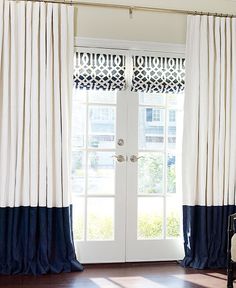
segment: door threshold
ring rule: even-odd
[[[141,262],[128,262],[110,263],[98,263],[88,264],[84,264],[82,265],[86,268],[127,268],[132,267],[149,266],[158,265],[162,266],[167,265],[179,265],[179,260],[174,260],[176,261],[171,260],[173,261],[159,261]]]

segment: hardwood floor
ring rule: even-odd
[[[188,288],[198,288],[202,287],[213,288],[226,288],[226,270],[203,270],[185,269],[176,263],[171,262],[165,263],[139,264],[122,264],[100,265],[86,265],[83,273],[66,273],[57,275],[33,276],[0,276],[0,287],[13,288],[17,287],[36,288],[109,288]]]

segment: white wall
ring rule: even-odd
[[[134,12],[133,18],[130,19],[128,11],[115,9],[79,6],[76,12],[76,17],[75,26],[76,36],[83,37],[116,39],[120,40],[143,41],[170,43],[185,43],[186,25],[186,16],[181,15],[146,12]],[[223,13],[232,13],[236,14],[236,0],[132,0],[108,0],[102,0],[98,1],[94,0],[93,2],[112,3],[128,5],[146,6],[166,8],[175,8],[187,10],[192,10]],[[87,2],[91,2],[90,0],[83,0]]]

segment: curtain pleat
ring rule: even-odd
[[[61,81],[61,95],[68,95],[68,101],[63,97],[61,97],[61,108],[62,114],[61,125],[62,133],[66,136],[62,138],[62,156],[61,154],[62,162],[62,179],[63,203],[71,203],[71,195],[69,195],[69,199],[66,194],[65,196],[66,187],[71,190],[68,172],[70,168],[71,146],[71,136],[72,118],[72,114],[71,105],[68,105],[68,103],[72,103],[72,93],[70,93],[71,88],[69,88],[73,86],[73,77],[69,74],[70,68],[74,66],[74,42],[68,39],[74,39],[74,25],[69,20],[73,15],[73,10],[71,9],[66,11],[66,7],[62,7],[60,26],[61,36],[59,40],[61,48],[60,51],[61,66],[60,71],[60,79],[65,79],[68,81]],[[69,25],[65,25],[66,22]],[[68,155],[68,157],[65,156]]]
[[[206,204],[209,205],[212,203],[213,199],[213,164],[212,164],[214,152],[214,127],[213,129],[214,121],[214,97],[213,99],[214,92],[214,88],[211,84],[208,87],[208,96],[209,94],[208,101],[208,122],[207,129],[208,127],[207,140],[208,145],[207,148],[207,179],[206,188],[208,192],[206,196]],[[207,51],[209,59],[208,66],[209,83],[213,83],[214,79],[215,59],[215,51],[214,44],[213,27],[214,23],[213,22],[213,18],[209,18],[208,25],[208,35],[209,39],[206,52]]]
[[[46,32],[46,6],[44,3],[40,3],[40,16],[39,41],[40,48],[39,57],[39,89],[39,148],[40,146],[39,153],[39,202],[42,206],[46,206],[47,202],[47,170],[47,139],[45,131],[46,131],[46,117],[47,113],[46,108],[46,36],[45,38]]]
[[[19,13],[17,19],[17,35],[21,35],[21,41],[18,41],[17,44],[16,56],[19,61],[18,62],[17,72],[18,78],[16,82],[18,86],[18,102],[17,125],[17,130],[21,132],[18,133],[17,142],[16,170],[15,193],[15,206],[19,206],[21,201],[21,197],[22,197],[20,192],[23,191],[23,179],[22,174],[24,166],[23,158],[24,146],[23,130],[24,126],[24,104],[25,96],[24,98],[25,84],[24,78],[25,68],[25,59],[26,55],[25,50],[25,41],[26,37],[25,24],[21,19],[25,19],[25,7],[24,3],[19,3]]]
[[[46,117],[46,137],[47,141],[46,145],[47,149],[47,205],[52,206],[53,204],[53,173],[52,169],[53,157],[53,152],[52,147],[53,137],[50,136],[53,135],[53,122],[52,124],[53,111],[52,107],[53,103],[53,85],[52,81],[53,71],[53,64],[52,39],[52,4],[48,4],[47,10],[46,29],[47,33],[46,34],[47,39],[46,40],[47,45],[46,50],[47,59],[46,60],[47,65],[46,66],[46,110],[47,108]]]
[[[32,31],[31,27],[32,15],[32,3],[27,3],[25,7],[26,11],[26,24],[25,22],[26,28],[25,51],[25,74],[24,72],[25,77],[24,82],[25,82],[24,95],[25,99],[24,100],[24,112],[23,116],[24,120],[24,126],[22,131],[19,131],[19,133],[24,133],[23,136],[23,171],[22,175],[23,181],[23,189],[24,193],[22,193],[22,198],[20,203],[25,203],[25,205],[30,205],[31,200],[30,193],[30,133],[31,129],[30,120],[31,115],[30,111],[31,101],[31,78],[32,70],[31,72],[32,64],[32,58],[31,39]]]
[[[11,84],[10,82],[8,82],[9,88],[9,116],[10,120],[9,126],[10,132],[9,139],[10,137],[9,146],[9,159],[8,157],[9,164],[9,168],[8,183],[9,187],[8,192],[8,202],[10,206],[14,206],[15,190],[15,186],[16,168],[15,170],[16,162],[16,152],[17,148],[16,144],[17,136],[17,109],[18,103],[17,90],[17,86],[12,83],[17,83],[16,82],[17,78],[17,71],[18,65],[15,52],[17,48],[17,44],[16,19],[17,18],[16,11],[16,3],[12,3],[14,4],[10,6],[10,21],[9,25],[10,33],[9,37],[10,37],[10,51],[9,59],[10,63],[8,64],[10,67],[10,71],[8,76],[11,80]]]
[[[32,42],[31,46],[32,52],[32,73],[31,78],[32,76],[31,93],[31,102],[30,113],[31,117],[30,122],[30,168],[31,166],[30,173],[30,187],[31,197],[30,202],[32,206],[38,206],[38,178],[39,170],[38,172],[39,162],[39,148],[38,144],[39,140],[39,107],[38,103],[39,103],[39,52],[39,3],[35,3],[32,8]]]
[[[231,136],[230,139],[230,159],[236,159],[236,132],[235,128],[236,118],[236,113],[232,112],[236,110],[236,57],[235,53],[231,52],[232,62],[232,70],[231,74],[232,74],[231,78],[232,84],[230,92],[231,92],[231,111],[229,122],[230,120],[230,128],[229,132]],[[234,161],[230,161],[229,166],[229,203],[234,203],[236,199],[235,190],[236,168],[236,162]],[[231,51],[236,51],[236,19],[232,19],[231,21],[232,37],[232,47]]]

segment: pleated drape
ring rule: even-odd
[[[228,215],[236,211],[235,204],[236,160],[236,132],[235,128],[236,118],[236,19],[232,18],[200,16],[188,16],[186,59],[186,81],[184,117],[183,154],[183,200],[185,251],[186,256],[183,265],[197,268],[214,267],[226,267],[227,219]]]
[[[9,1],[0,1],[0,8],[0,213],[1,217],[0,236],[0,273],[10,274],[14,273],[35,274],[76,270],[82,270],[81,265],[77,262],[74,250],[71,223],[71,201],[69,176],[70,170],[71,106],[71,96],[73,83],[73,12],[73,7],[68,5]]]

